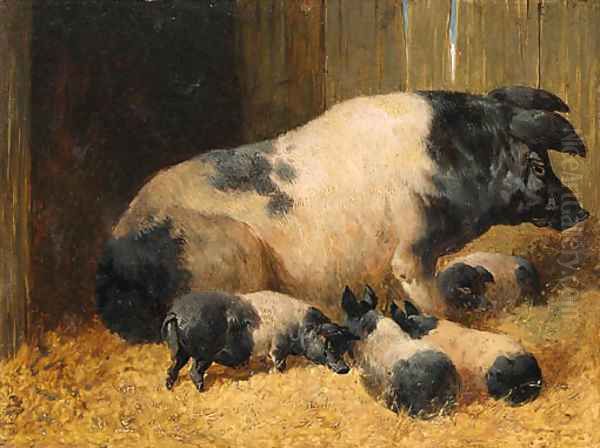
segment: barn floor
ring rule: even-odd
[[[499,329],[515,336],[538,356],[546,378],[546,389],[537,401],[516,409],[491,400],[463,403],[453,415],[428,421],[418,421],[391,413],[370,398],[361,386],[356,371],[340,377],[321,367],[309,366],[297,360],[285,374],[269,374],[260,366],[254,366],[256,374],[213,366],[208,373],[206,392],[198,395],[184,370],[174,392],[168,392],[162,383],[169,360],[166,346],[129,347],[95,321],[82,327],[73,322],[58,331],[47,334],[40,345],[22,348],[16,359],[0,364],[0,446],[72,447],[211,446],[241,446],[248,447],[293,446],[452,447],[600,447],[600,431],[594,431],[594,422],[600,421],[600,337],[597,324],[600,320],[600,239],[599,224],[589,222],[562,235],[525,226],[517,228],[496,228],[466,250],[481,248],[530,256],[546,276],[548,305],[536,307],[523,305],[510,314],[479,324],[486,327]],[[577,271],[564,266],[576,257],[580,257]]]

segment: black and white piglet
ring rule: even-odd
[[[535,357],[509,336],[467,328],[456,323],[423,314],[409,301],[405,301],[405,310],[401,310],[395,303],[390,304],[392,317],[399,327],[416,340],[424,341],[436,347],[448,355],[460,373],[464,386],[474,392],[486,392],[495,399],[504,399],[512,405],[518,405],[535,399],[540,393],[542,386],[542,373]]]
[[[352,344],[351,355],[367,388],[383,399],[387,407],[396,412],[404,410],[410,415],[425,418],[447,411],[455,403],[460,387],[460,380],[456,369],[450,359],[436,347],[422,340],[414,340],[393,321],[376,310],[377,298],[372,289],[366,286],[363,299],[359,302],[352,291],[347,286],[343,294],[342,305],[350,331],[361,339]]]
[[[252,358],[269,357],[278,371],[285,370],[287,355],[303,356],[315,363],[325,365],[335,372],[341,374],[347,373],[349,369],[342,356],[349,349],[350,341],[357,338],[345,328],[333,323],[317,309],[286,295],[270,291],[262,291],[249,294],[235,295],[216,292],[187,294],[175,300],[162,325],[162,334],[171,351],[172,363],[167,372],[166,387],[172,389],[182,367],[192,358],[194,362],[189,375],[199,391],[203,389],[205,372],[213,362],[232,367],[244,365]]]
[[[526,300],[534,304],[538,304],[542,301],[540,276],[532,263],[522,257],[490,252],[476,252],[465,256],[455,258],[437,274],[437,283],[441,294],[449,304],[476,310],[496,311],[510,309]]]

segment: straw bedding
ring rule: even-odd
[[[163,345],[129,346],[105,330],[99,322],[68,321],[59,329],[46,334],[40,342],[23,347],[15,359],[0,364],[0,446],[79,447],[203,446],[288,447],[408,446],[431,447],[600,447],[600,435],[593,424],[600,421],[600,305],[598,224],[589,222],[584,229],[562,235],[526,226],[494,229],[464,251],[492,249],[527,256],[537,263],[547,285],[548,305],[534,308],[524,304],[512,313],[472,325],[504,331],[518,339],[539,358],[547,385],[537,401],[517,409],[492,400],[478,399],[462,403],[453,415],[423,422],[389,412],[366,393],[355,370],[345,377],[295,359],[284,374],[269,374],[266,366],[255,364],[248,370],[235,370],[213,365],[208,372],[205,392],[198,394],[184,370],[173,392],[164,388],[165,371],[169,363],[168,351]],[[577,270],[567,272],[559,261],[572,253],[581,254]]]

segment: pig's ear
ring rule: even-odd
[[[322,312],[316,308],[310,306],[304,318],[304,326],[310,330],[314,329],[318,330],[322,325],[327,323],[328,319],[324,316]]]
[[[421,313],[417,307],[410,301],[409,300],[405,300],[404,304],[405,308],[405,313],[407,317],[413,316],[417,316],[421,315]]]
[[[347,285],[343,291],[342,300],[342,308],[347,315],[351,317],[359,316],[361,314],[361,310],[358,302],[355,295],[351,289]]]
[[[390,303],[390,313],[393,320],[397,322],[400,320],[405,319],[406,317],[405,313],[399,308],[395,302]]]
[[[362,302],[366,304],[367,305],[369,309],[374,309],[376,308],[378,299],[373,289],[367,284],[365,287],[363,294],[363,298]]]
[[[323,336],[326,338],[331,338],[335,336],[340,336],[341,332],[339,328],[335,324],[329,323],[325,323],[320,325],[316,328],[317,333],[321,336]]]
[[[522,110],[514,115],[509,124],[510,134],[533,148],[544,149],[552,149],[573,155],[578,155],[585,158],[586,152],[586,148],[584,143],[568,120],[556,113],[539,110]]]
[[[495,279],[491,272],[484,267],[479,265],[475,267],[475,269],[478,273],[480,275],[480,279],[485,283],[495,283]]]
[[[322,336],[328,339],[339,338],[347,341],[352,340],[356,340],[360,339],[359,337],[354,335],[347,327],[341,326],[331,323],[326,323],[321,325],[317,329],[317,333]]]
[[[488,96],[492,97],[498,100],[523,109],[535,109],[548,111],[569,112],[569,107],[562,99],[552,93],[542,89],[538,89],[526,86],[508,86],[498,88],[489,92]]]
[[[237,332],[241,330],[243,325],[238,315],[233,312],[232,310],[228,309],[226,312],[226,318],[228,331],[233,333]]]
[[[339,329],[344,339],[349,341],[354,340],[358,340],[361,338],[360,337],[351,332],[349,328],[344,326],[340,326]]]
[[[400,309],[393,301],[390,306],[391,316],[393,321],[405,332],[410,334],[412,327],[411,323],[409,322],[408,317],[405,312]]]

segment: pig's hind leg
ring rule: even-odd
[[[206,371],[212,363],[212,361],[201,360],[199,359],[194,359],[192,367],[190,371],[190,376],[192,380],[198,391],[202,391],[204,387],[204,376]]]
[[[171,353],[172,363],[167,372],[167,376],[165,385],[168,390],[172,390],[173,387],[178,377],[179,371],[183,368],[190,358],[189,354],[183,349],[179,343],[176,326],[177,324],[174,319],[165,323],[164,330],[164,336]]]

